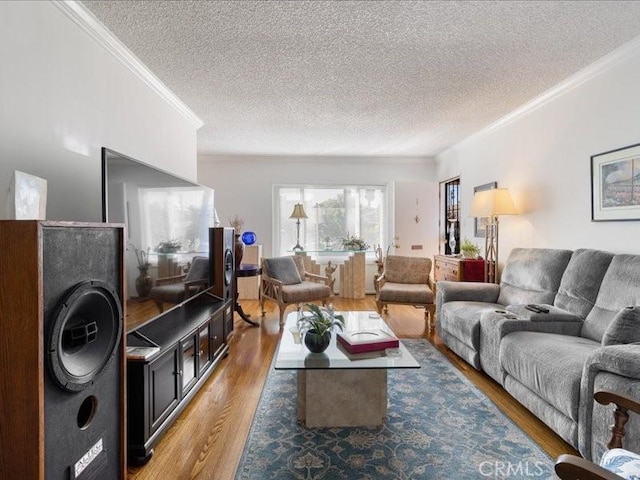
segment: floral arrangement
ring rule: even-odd
[[[172,253],[178,251],[182,246],[178,239],[170,239],[169,240],[163,241],[159,243],[156,249],[159,253]]]
[[[345,237],[340,240],[344,248],[350,250],[365,250],[369,247],[368,243],[357,235],[349,236],[349,234]]]
[[[147,268],[152,264],[148,261],[149,251],[151,249],[147,248],[146,250],[139,249],[131,243],[130,247],[134,250],[138,265],[138,267],[143,269]]]
[[[242,229],[245,223],[243,219],[237,215],[233,215],[235,216],[228,221],[230,227],[234,228],[235,232],[236,235],[240,235]]]

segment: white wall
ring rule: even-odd
[[[45,178],[48,182],[47,218],[59,220],[101,221],[101,147],[105,146],[132,157],[190,179],[196,179],[196,128],[54,5],[48,2],[0,2],[0,166],[0,212],[5,212],[6,192],[15,169]]]
[[[515,120],[472,137],[437,156],[437,176],[440,181],[456,175],[461,176],[462,218],[462,236],[473,238],[473,218],[467,218],[474,186],[494,181],[501,187],[508,187],[521,215],[500,217],[500,259],[502,264],[513,247],[541,247],[574,249],[583,247],[608,250],[614,252],[640,253],[640,222],[592,222],[590,206],[590,156],[640,142],[640,51],[635,47],[630,51],[627,45],[621,61],[606,69],[595,68],[608,62],[602,61],[587,70],[600,72],[583,82],[570,82],[574,87]],[[573,80],[586,77],[584,72]]]
[[[392,238],[394,231],[406,232],[412,238],[401,239],[404,243],[398,253],[409,254],[409,244],[425,244],[424,254],[433,255],[429,241],[437,234],[437,215],[427,207],[434,190],[437,199],[437,184],[434,180],[434,167],[432,159],[406,158],[402,159],[356,158],[297,158],[222,156],[201,156],[198,160],[198,179],[200,183],[215,189],[216,208],[223,225],[227,225],[229,219],[237,214],[245,220],[244,230],[252,230],[258,235],[257,243],[263,244],[263,256],[272,256],[272,188],[274,184],[395,184],[396,202],[390,225],[395,229],[389,232]],[[418,228],[414,227],[415,198],[419,193],[422,219]],[[398,198],[402,199],[404,188],[410,189],[409,197],[411,205],[398,204]],[[418,187],[409,185],[417,182],[422,184]],[[295,224],[292,220],[290,228],[295,230]]]

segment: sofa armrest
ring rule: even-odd
[[[438,296],[442,298],[442,303],[454,301],[472,301],[490,303],[496,303],[500,292],[500,286],[496,284],[469,282],[438,281],[436,287],[438,292]]]
[[[585,363],[582,374],[579,411],[579,450],[585,458],[592,458],[597,452],[593,452],[593,439],[594,421],[608,426],[611,422],[611,413],[597,413],[594,417],[594,396],[597,390],[605,388],[619,391],[624,394],[629,394],[640,399],[640,342],[624,345],[613,345],[600,347],[590,354]],[[633,429],[635,438],[640,437],[640,425],[637,421],[630,425]],[[600,385],[604,381],[614,384],[604,386]],[[597,441],[606,442],[608,438],[598,438]],[[605,412],[604,407],[600,407],[597,412]],[[602,380],[596,384],[596,380],[600,375]]]

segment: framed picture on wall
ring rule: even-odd
[[[488,217],[476,217],[474,220],[474,237],[486,237],[486,225],[489,219]],[[474,194],[480,191],[489,190],[497,188],[497,182],[491,182],[485,184],[474,187]]]
[[[592,221],[607,221],[640,220],[640,144],[630,146],[591,156],[591,201]]]

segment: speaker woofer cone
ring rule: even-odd
[[[122,332],[122,308],[116,292],[110,285],[100,281],[91,280],[78,284],[70,289],[59,304],[50,328],[48,340],[48,362],[53,378],[63,388],[70,391],[80,391],[92,384],[116,352]]]
[[[234,262],[233,253],[230,249],[226,249],[224,257],[224,278],[225,286],[229,286],[233,279]]]

